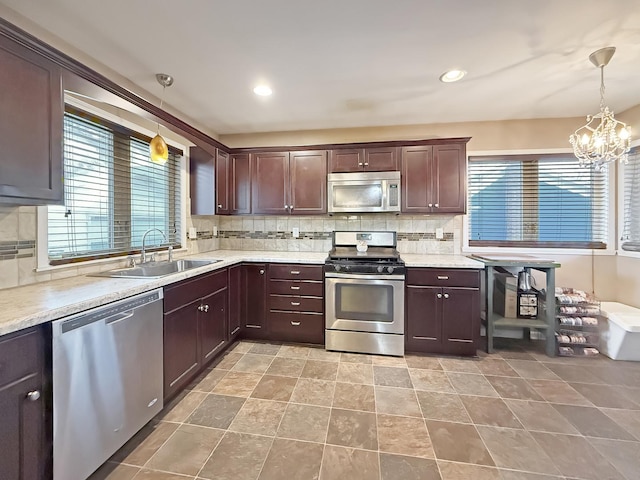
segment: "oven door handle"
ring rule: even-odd
[[[376,274],[372,275],[362,274],[345,274],[341,273],[325,272],[325,278],[338,279],[370,280],[393,280],[397,281],[404,282],[406,276],[402,275],[382,275]]]

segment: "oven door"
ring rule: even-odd
[[[325,275],[326,315],[326,328],[332,330],[385,333],[404,334],[404,276],[393,275],[368,275],[328,273]]]

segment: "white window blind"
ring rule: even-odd
[[[640,149],[634,149],[629,156],[628,164],[624,166],[624,223],[621,249],[632,251],[640,251]]]
[[[469,246],[577,248],[606,248],[608,221],[608,185],[606,169],[598,171],[581,167],[573,155],[517,155],[494,157],[470,157],[468,171]]]
[[[153,164],[149,158],[149,139],[137,133],[79,111],[68,109],[64,119],[64,206],[48,206],[48,248],[50,264],[57,264],[129,254],[140,250],[144,232],[152,228],[160,229],[167,237],[167,242],[156,231],[147,236],[147,246],[180,247],[180,160],[182,153],[170,147],[169,159],[165,165]]]

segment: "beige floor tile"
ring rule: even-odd
[[[243,358],[244,353],[238,353],[237,351],[233,351],[225,354],[223,358],[215,364],[214,368],[228,370],[232,368],[239,360]]]
[[[596,437],[623,440],[636,440],[625,429],[597,408],[567,405],[558,405],[554,404],[553,407],[573,425],[582,435]]]
[[[580,365],[572,365],[557,363],[541,363],[563,380],[567,382],[575,382],[601,384],[604,383],[601,379],[590,373],[589,373],[588,369]]]
[[[437,459],[466,463],[470,463],[491,466],[495,465],[492,459],[476,429],[473,425],[430,420],[426,420],[427,427]]]
[[[531,472],[557,475],[559,472],[549,457],[539,446],[529,432],[522,430],[483,426],[477,426],[478,431],[495,462],[498,467]]]
[[[629,480],[635,477],[640,477],[640,442],[630,442],[605,439],[589,438],[588,441],[597,451],[600,454],[621,473]]]
[[[485,358],[475,364],[482,374],[489,375],[498,376],[519,377],[518,373],[509,365],[506,360],[500,359],[489,358]]]
[[[379,449],[382,452],[392,453],[416,457],[435,458],[435,456],[424,420],[420,418],[406,417],[379,414],[377,418],[378,439]]]
[[[508,398],[524,400],[535,400],[539,401],[543,400],[542,396],[539,393],[527,380],[521,378],[517,378],[498,376],[491,376],[487,375],[486,378],[502,398]],[[530,380],[535,382],[536,380]],[[546,380],[541,381],[546,382]]]
[[[472,374],[452,372],[447,372],[447,375],[456,392],[460,394],[475,395],[490,396],[499,397],[498,393],[484,376],[480,374]]]
[[[274,439],[268,437],[231,432],[227,432],[199,474],[200,478],[219,480],[255,480],[261,469]]]
[[[307,347],[294,345],[284,345],[280,347],[277,356],[279,357],[296,358],[307,359],[309,355],[311,349]]]
[[[577,391],[597,407],[626,409],[633,410],[640,410],[640,391],[634,395],[630,395],[626,387],[577,383],[570,383],[571,387]]]
[[[338,367],[337,380],[338,382],[347,383],[353,383],[373,385],[373,369],[372,365],[365,364],[340,362]]]
[[[341,354],[340,352],[328,351],[323,348],[316,348],[310,347],[308,350],[308,359],[327,361],[339,362]]]
[[[376,412],[381,413],[395,415],[399,415],[421,417],[422,413],[418,404],[415,391],[413,389],[409,389],[390,387],[377,386],[374,387],[376,402]]]
[[[371,357],[372,361],[372,365],[377,365],[382,366],[407,368],[407,364],[404,357],[400,357],[381,355],[372,355]]]
[[[318,479],[322,460],[324,446],[320,444],[284,439],[276,438],[266,460],[258,480],[313,480]]]
[[[298,358],[275,357],[266,372],[269,375],[276,375],[293,377],[297,378],[301,374],[305,364],[305,360]]]
[[[234,364],[231,370],[240,372],[260,374],[264,374],[275,357],[263,355],[248,354],[246,354]]]
[[[176,398],[166,405],[160,413],[157,418],[167,421],[176,422],[184,422],[208,395],[203,392],[194,391],[190,392],[185,390],[179,394]]]
[[[326,442],[329,444],[371,450],[377,450],[378,446],[376,420],[376,414],[369,412],[365,412],[349,410],[344,410],[333,408],[331,412]]]
[[[224,431],[215,429],[186,424],[179,427],[167,441],[154,455],[145,466],[146,468],[194,476],[200,471],[212,452],[224,435]]]
[[[213,389],[218,383],[228,372],[227,370],[219,369],[207,369],[199,375],[190,383],[186,390],[191,390],[198,391],[206,393],[210,393]]]
[[[407,368],[397,367],[393,367],[374,365],[373,368],[374,385],[407,388],[414,388]]]
[[[285,402],[279,402],[249,398],[238,412],[229,427],[229,430],[238,432],[263,435],[271,436],[275,436],[287,405]]]
[[[439,392],[452,393],[456,392],[446,373],[442,371],[430,370],[415,368],[410,368],[409,370],[413,385],[416,390],[435,391]]]
[[[549,404],[545,402],[530,401],[524,400],[512,400],[508,399],[504,401],[527,430],[534,431],[540,431],[571,434],[578,434],[578,431],[556,410]]]
[[[292,402],[322,406],[331,406],[336,383],[327,381],[303,378],[299,378],[290,400]]]
[[[374,387],[370,385],[345,383],[336,382],[332,406],[336,408],[348,409],[375,412],[375,400]]]
[[[184,475],[147,469],[145,468],[140,471],[134,478],[134,480],[192,480],[194,477]]]
[[[178,424],[163,422],[158,422],[154,420],[141,429],[136,435],[111,457],[111,460],[128,464],[142,467],[169,438],[178,428]]]
[[[128,465],[111,462],[107,462],[93,474],[89,478],[88,480],[132,480],[135,475],[140,471],[140,468]]]
[[[264,375],[256,386],[251,395],[252,398],[256,398],[280,401],[289,401],[297,382],[297,378],[278,376]]]
[[[274,356],[278,354],[281,346],[276,344],[262,343],[256,343],[250,348],[248,353],[254,354],[269,355]]]
[[[497,468],[463,463],[457,463],[439,460],[438,465],[442,476],[442,480],[502,480],[500,472]]]
[[[187,419],[187,423],[215,428],[226,429],[231,423],[247,399],[238,397],[209,394]]]
[[[329,408],[309,405],[293,404],[289,404],[287,407],[277,432],[277,437],[314,442],[325,443],[331,411]]]
[[[324,455],[322,463],[320,478],[322,480],[367,480],[378,479],[380,475],[378,453],[370,451],[331,445],[326,445],[324,449]]]
[[[249,373],[230,371],[224,378],[220,380],[213,390],[213,393],[221,395],[226,395],[242,397],[249,397],[262,377],[261,375]]]
[[[440,480],[440,476],[437,463],[430,459],[384,453],[380,453],[380,468],[381,480]]]
[[[318,380],[335,381],[338,369],[338,362],[328,362],[317,360],[307,360],[300,376],[303,378],[309,378]]]
[[[409,355],[404,358],[409,368],[435,370],[441,371],[443,370],[442,366],[437,357],[419,356]]]
[[[471,419],[474,424],[523,429],[524,428],[509,408],[502,399],[489,397],[460,395],[460,398]]]
[[[450,372],[468,373],[475,374],[480,374],[480,371],[477,365],[480,361],[472,359],[444,358],[440,358],[439,360],[442,367],[445,371]]]
[[[340,360],[342,362],[351,363],[355,363],[372,364],[372,355],[363,354],[357,353],[342,353]]]
[[[620,425],[627,431],[634,436],[637,441],[640,441],[640,411],[635,411],[616,409],[603,409],[600,410]]]
[[[529,379],[561,380],[558,376],[542,364],[536,361],[511,359],[507,361],[512,368],[523,378]]]
[[[530,379],[528,382],[533,388],[546,402],[563,404],[587,406],[592,406],[591,402],[573,388],[567,383],[563,381],[555,381]]]
[[[237,353],[242,353],[240,354],[248,353],[251,348],[253,347],[254,343],[245,341],[239,341],[241,342],[237,342],[234,346],[229,349],[230,352]]]
[[[424,418],[434,420],[452,422],[471,423],[471,420],[460,398],[457,394],[450,394],[438,392],[427,392],[417,391],[417,396]]]

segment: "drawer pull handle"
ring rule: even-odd
[[[28,393],[27,393],[26,397],[28,400],[33,402],[38,400],[41,396],[41,394],[39,390],[35,390]]]
[[[442,275],[438,275],[437,278],[439,280],[447,280],[450,278],[447,276]]]
[[[447,293],[445,293],[444,296],[445,299],[449,298],[449,294]]]
[[[291,286],[291,288],[290,286],[291,290],[300,290],[300,286]]]
[[[300,304],[300,302],[291,302],[291,305],[294,306],[299,306]]]
[[[299,321],[296,322],[292,321],[290,322],[292,326],[300,326],[301,322]]]
[[[294,270],[290,271],[290,274],[295,275],[299,275],[300,273],[300,271],[297,271]]]

